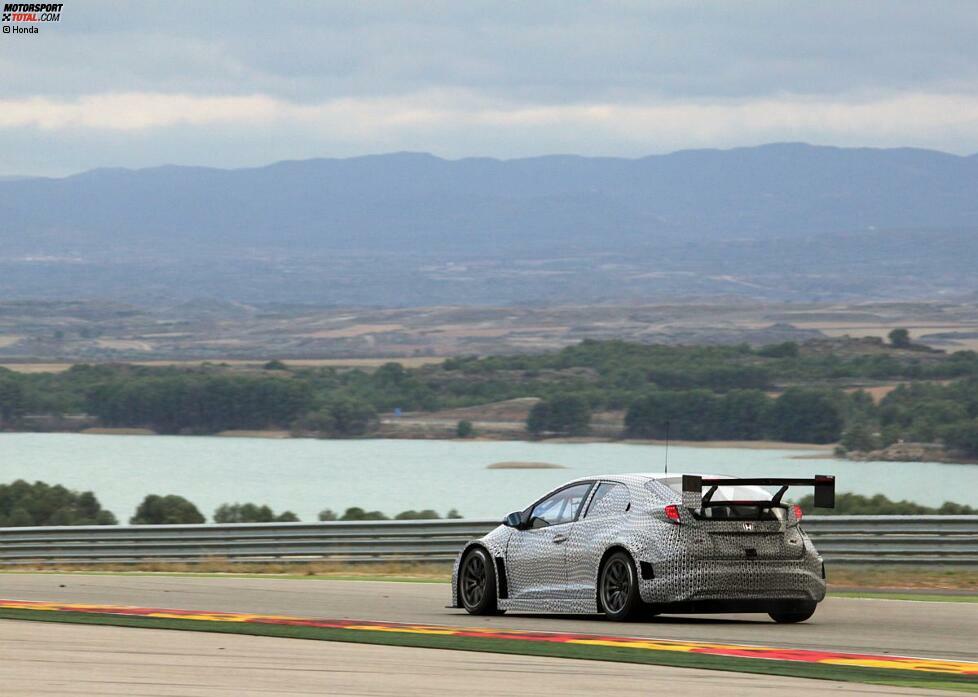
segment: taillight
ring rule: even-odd
[[[681,523],[680,522],[680,513],[679,508],[676,504],[673,504],[665,506],[664,511],[667,519],[677,524]]]
[[[803,517],[803,511],[799,504],[793,504],[792,507],[793,513],[796,521],[800,521]]]

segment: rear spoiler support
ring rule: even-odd
[[[798,478],[704,478],[698,475],[683,475],[682,481],[683,489],[682,502],[685,507],[699,509],[722,504],[711,504],[712,498],[719,486],[780,486],[779,490],[768,503],[773,506],[781,506],[781,500],[790,486],[814,487],[814,506],[821,508],[835,508],[835,477],[831,475],[815,475],[812,479]],[[704,486],[710,488],[704,496],[702,490]]]

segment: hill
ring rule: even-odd
[[[169,166],[141,170],[101,169],[59,179],[31,178],[0,181],[4,217],[0,237],[0,292],[10,297],[95,297],[124,293],[133,299],[221,297],[248,302],[261,300],[412,305],[460,301],[478,303],[734,294],[779,298],[890,297],[909,291],[920,297],[976,287],[970,262],[978,256],[978,156],[963,157],[917,149],[848,149],[792,144],[776,144],[750,148],[685,151],[636,159],[554,156],[501,161],[482,157],[448,161],[427,154],[401,153],[354,158],[282,162],[259,168],[231,170]]]

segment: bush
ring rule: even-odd
[[[474,430],[472,422],[467,420],[461,420],[457,422],[456,431],[456,437],[463,438],[472,437]]]
[[[294,430],[300,432],[314,432],[321,435],[331,437],[348,437],[364,435],[375,427],[377,416],[375,409],[368,403],[361,400],[350,398],[334,400],[316,411],[308,414],[294,425]]]
[[[102,509],[100,503],[92,492],[76,492],[59,485],[50,485],[39,481],[31,484],[23,480],[17,480],[10,484],[0,484],[0,527],[87,525],[117,525],[117,518],[110,512]]]
[[[693,440],[703,440],[713,437],[716,429],[716,409],[717,395],[707,390],[693,390],[689,391],[660,391],[651,393],[633,402],[628,408],[625,418],[626,434],[632,437],[652,438],[661,440],[667,438]]]
[[[769,422],[771,434],[778,440],[787,442],[830,443],[840,439],[843,422],[841,411],[832,396],[823,392],[798,388],[793,388],[786,391],[775,400],[770,412]]]
[[[280,522],[299,522],[298,518],[292,511],[285,511],[277,516],[268,505],[258,505],[251,503],[242,504],[238,503],[230,504],[225,503],[218,507],[214,513],[213,519],[215,523],[257,523]]]
[[[440,515],[436,511],[429,509],[425,509],[420,511],[409,510],[399,513],[395,516],[395,520],[419,520],[440,519]]]
[[[715,424],[711,438],[727,440],[762,440],[765,436],[765,429],[772,404],[772,400],[759,390],[734,390],[717,399],[713,407],[713,420]]]
[[[787,341],[777,344],[772,344],[763,346],[756,351],[757,355],[772,358],[793,358],[798,357],[800,352],[798,343],[791,341]]]
[[[978,457],[978,420],[965,420],[954,423],[943,429],[943,439],[947,447],[960,451],[966,455],[974,457]]]
[[[257,377],[188,373],[170,371],[139,375],[120,375],[111,381],[95,385],[88,392],[85,411],[98,417],[104,425],[150,427],[158,432],[169,434],[186,432],[207,434],[230,429],[258,429],[270,427],[287,427],[302,413],[308,410],[311,396],[309,386],[296,381],[268,376]]]
[[[367,511],[359,507],[349,507],[344,513],[340,520],[349,521],[388,520],[388,516],[379,511]]]
[[[359,507],[349,507],[338,520],[353,521],[388,520],[387,516],[380,511],[367,511]],[[431,509],[415,510],[411,509],[401,512],[394,516],[394,520],[435,520],[441,517],[437,512]],[[336,513],[329,509],[324,509],[318,516],[320,521],[334,521],[338,519]],[[458,519],[463,518],[454,507],[446,515],[446,519]]]
[[[17,422],[26,410],[26,398],[22,384],[18,381],[0,374],[0,426]]]
[[[814,495],[806,495],[797,501],[806,513],[821,515],[922,515],[929,514],[952,515],[966,515],[978,513],[978,509],[946,501],[940,508],[930,507],[908,501],[892,501],[882,494],[878,494],[871,497],[849,493],[838,493],[835,499],[836,506],[832,509],[814,508]]]
[[[872,428],[865,424],[857,423],[848,428],[842,435],[840,443],[847,451],[855,451],[866,452],[876,450],[881,446],[879,437],[874,433]]]
[[[147,495],[137,508],[135,513],[130,519],[130,524],[139,525],[199,524],[205,522],[205,518],[193,503],[178,495]]]
[[[888,337],[892,346],[895,348],[909,348],[911,345],[910,335],[908,330],[904,328],[897,328],[888,333]]]
[[[540,435],[546,432],[568,435],[582,435],[588,432],[591,416],[591,409],[586,399],[577,395],[563,395],[536,403],[532,408],[527,419],[527,430],[534,435]]]

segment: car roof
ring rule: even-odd
[[[582,477],[566,482],[569,484],[579,481],[584,481],[601,480],[640,483],[653,480],[674,479],[678,479],[687,474],[694,474],[706,478],[733,478],[729,475],[721,475],[704,473],[700,473],[680,472],[682,473],[628,473],[600,474]]]
[[[611,474],[597,474],[573,479],[551,489],[543,496],[537,499],[538,502],[558,491],[582,482],[590,483],[597,481],[618,482],[629,488],[633,493],[642,490],[648,482],[658,481],[663,482],[662,486],[673,488],[668,486],[680,480],[685,473],[615,473]],[[703,473],[697,473],[697,475],[706,478],[732,478],[731,475],[718,475]]]

